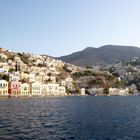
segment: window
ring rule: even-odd
[[[55,91],[56,90],[59,88],[55,87]]]
[[[27,90],[27,87],[24,87],[24,90]]]

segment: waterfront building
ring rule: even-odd
[[[103,93],[103,88],[93,88],[86,90],[88,91],[90,95],[102,95]]]
[[[59,95],[59,84],[48,83],[47,86],[48,84],[47,89],[47,94],[50,95]]]
[[[46,96],[47,94],[47,86],[49,85],[46,84],[42,84],[41,87],[41,94],[42,96]]]
[[[24,96],[29,96],[30,94],[30,85],[28,83],[25,83],[21,84],[21,95]]]
[[[109,95],[118,95],[119,93],[119,89],[117,88],[109,88]]]
[[[30,89],[31,87],[31,92],[30,90],[31,94],[31,95],[36,96],[41,96],[41,83],[37,82],[33,83],[32,82]]]
[[[8,82],[5,80],[0,80],[0,96],[3,96],[8,95]]]
[[[129,94],[129,88],[124,88],[126,89],[120,89],[119,94],[121,96],[125,96]]]
[[[81,88],[80,91],[81,95],[84,96],[85,96],[85,88]]]
[[[10,81],[8,87],[8,91],[10,95],[15,96],[16,96],[16,97],[21,95],[21,82],[15,81]]]
[[[121,96],[125,96],[129,94],[129,88],[120,89],[118,88],[109,88],[109,95],[114,95]]]
[[[68,93],[66,93],[66,88],[64,86],[60,86],[59,89],[59,94],[60,96],[64,96]]]

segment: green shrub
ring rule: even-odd
[[[109,94],[109,88],[107,87],[106,86],[103,90],[103,94]]]

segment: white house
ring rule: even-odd
[[[109,88],[109,95],[116,95],[121,96],[125,96],[129,94],[129,89],[127,88],[123,89],[113,88]]]
[[[31,86],[31,95],[36,96],[41,96],[41,83],[35,82],[36,83],[32,83]]]
[[[82,96],[85,96],[85,88],[81,88],[80,92]]]
[[[59,94],[60,96],[64,96],[68,93],[66,93],[66,88],[64,86],[60,86],[59,89]]]
[[[35,82],[35,74],[31,74],[33,73],[29,74],[29,82]]]
[[[48,83],[47,86],[47,94],[50,95],[59,95],[59,84]]]
[[[41,94],[42,96],[46,96],[47,94],[47,89],[48,85],[46,84],[42,84],[41,87]]]

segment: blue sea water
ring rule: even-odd
[[[70,97],[48,98],[6,98],[0,99],[0,140],[62,140],[140,140],[140,97],[135,96],[127,97],[121,97]]]

